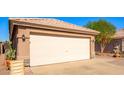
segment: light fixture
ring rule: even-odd
[[[24,42],[26,38],[24,34],[22,36],[22,41]]]
[[[94,41],[96,40],[91,40],[92,43],[96,42]]]

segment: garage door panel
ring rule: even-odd
[[[30,64],[31,66],[42,65],[55,63],[59,63],[68,61],[81,60],[85,59],[89,59],[90,55],[90,39],[86,38],[82,39],[84,38],[74,38],[60,37],[46,36],[34,35],[30,35]]]

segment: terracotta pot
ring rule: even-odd
[[[11,61],[10,60],[6,60],[6,65],[8,70],[10,70],[10,63]]]

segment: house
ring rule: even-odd
[[[13,47],[16,49],[16,59],[19,60],[24,60],[27,65],[32,66],[45,65],[49,64],[66,62],[70,61],[83,60],[94,58],[95,54],[95,36],[100,33],[97,31],[82,27],[71,24],[57,19],[49,18],[10,18],[9,21],[9,31],[10,39],[12,42]]]
[[[2,42],[0,42],[0,54],[2,54]]]
[[[113,39],[110,43],[110,44],[107,45],[104,51],[104,52],[109,53],[113,53],[113,50],[115,46],[119,46],[121,54],[122,53],[124,52],[124,29],[119,29],[121,30],[116,31],[115,36],[114,34]],[[95,47],[96,51],[100,51],[100,47],[97,43],[96,45],[96,49]]]
[[[0,42],[0,54],[4,54],[5,53],[4,42]]]

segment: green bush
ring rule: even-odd
[[[12,48],[12,42],[7,42],[7,46],[9,47],[5,50],[6,59],[9,60],[14,60],[15,58],[15,56],[16,50]]]

